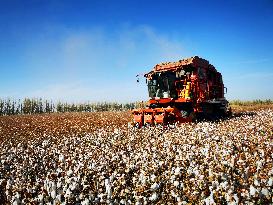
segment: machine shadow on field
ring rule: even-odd
[[[257,113],[249,111],[250,112],[246,111],[248,112],[237,112],[233,114],[232,115],[230,118],[235,118],[245,116],[253,116],[257,115]]]
[[[234,118],[238,118],[244,116],[249,116],[251,117],[257,115],[257,113],[250,111],[245,111],[243,112],[237,112],[233,113],[229,116],[224,117],[222,116],[223,117],[215,116],[207,116],[198,120],[197,122],[199,123],[200,122],[216,122],[229,120]]]

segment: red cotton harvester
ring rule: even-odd
[[[144,109],[134,109],[132,112],[134,116],[134,125],[137,127],[141,127],[147,125],[153,125],[160,124],[164,125],[174,123],[192,122],[201,119],[214,119],[230,115],[231,111],[228,101],[225,99],[224,94],[227,90],[224,86],[221,73],[217,72],[214,66],[210,64],[207,60],[195,56],[187,59],[180,60],[177,62],[172,62],[157,64],[150,72],[145,74],[150,99],[146,108]]]

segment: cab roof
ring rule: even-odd
[[[211,71],[217,72],[214,66],[209,63],[210,62],[206,60],[197,56],[192,57],[180,60],[176,62],[165,62],[158,64],[154,66],[153,70],[146,74],[144,75],[147,76],[148,74],[152,74],[157,72],[161,72],[168,71],[175,72],[181,70],[186,67],[190,67],[199,68],[197,67],[213,70]]]

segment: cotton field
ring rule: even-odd
[[[0,117],[0,202],[8,204],[76,204],[82,205],[95,204],[219,204],[273,204],[273,109],[264,109],[258,111],[237,113],[229,119],[216,122],[209,122],[189,123],[167,127],[154,127],[138,129],[127,126],[131,116],[129,112],[73,113],[12,116]]]

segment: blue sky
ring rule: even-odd
[[[147,99],[148,95],[144,79],[140,83],[136,83],[136,74],[148,72],[157,63],[167,61],[174,61],[187,57],[197,55],[208,60],[222,73],[225,85],[228,89],[227,99],[232,100],[273,99],[273,0],[247,1],[242,0],[236,1],[228,0],[189,1],[137,0],[133,1],[117,0],[80,1],[58,0],[47,1],[37,0],[16,1],[12,0],[0,1],[0,97],[20,98],[25,97],[42,97],[48,99],[75,102],[98,101],[112,101],[127,102]]]

